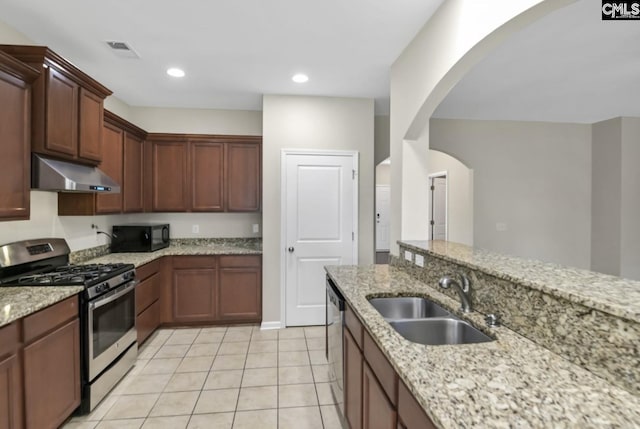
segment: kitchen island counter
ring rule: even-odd
[[[437,426],[441,428],[516,427],[520,428],[565,427],[640,427],[640,398],[612,384],[504,327],[485,328],[482,314],[474,312],[464,316],[454,310],[457,315],[482,329],[497,340],[489,343],[443,346],[427,346],[409,342],[399,335],[368,302],[369,297],[406,295],[427,297],[449,309],[459,308],[459,303],[416,279],[397,267],[382,265],[370,266],[327,266],[327,272],[342,292],[347,302],[416,399]]]

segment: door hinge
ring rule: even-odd
[[[356,171],[354,168],[352,171],[352,179],[354,179],[355,181],[356,175]]]
[[[355,232],[352,232],[352,241],[355,241]]]
[[[434,191],[435,189],[435,188],[433,185],[430,187],[431,191]]]
[[[433,226],[435,224],[434,220],[432,220],[429,222],[431,223],[429,224]]]

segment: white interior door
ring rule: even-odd
[[[447,198],[447,181],[446,176],[442,177],[433,177],[431,187],[432,196],[431,203],[432,201],[431,211],[432,215],[431,224],[431,240],[447,240],[447,208],[446,204]]]
[[[286,233],[284,255],[286,268],[285,279],[285,326],[321,325],[325,323],[326,290],[324,265],[357,264],[357,154],[315,154],[285,153],[283,157],[284,179],[283,211]]]
[[[389,218],[390,208],[390,185],[376,185],[376,251],[388,251],[390,248],[390,222]]]

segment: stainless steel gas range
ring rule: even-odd
[[[70,249],[64,239],[51,238],[20,241],[0,246],[0,286],[30,286],[47,287],[81,285],[86,288],[80,295],[82,398],[79,413],[87,413],[94,409],[97,405],[134,364],[137,356],[135,317],[135,270],[133,264],[97,264],[81,265],[69,264]]]

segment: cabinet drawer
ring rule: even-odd
[[[389,399],[391,403],[395,406],[397,401],[397,377],[395,371],[368,333],[365,330],[364,335],[364,355],[366,360],[376,376]]]
[[[261,264],[261,256],[252,256],[236,255],[231,256],[219,256],[219,265],[221,268],[244,267],[259,267]]]
[[[136,268],[136,276],[139,281],[144,281],[145,279],[158,272],[160,268],[160,264],[161,258],[153,261]]]
[[[139,345],[143,343],[155,330],[159,324],[160,306],[158,301],[156,301],[136,317],[137,340]]]
[[[399,382],[398,391],[398,415],[404,427],[408,429],[436,429],[436,427],[410,392],[403,382]]]
[[[0,358],[1,358],[7,355],[13,354],[18,347],[19,343],[19,335],[18,322],[14,322],[10,324],[1,328],[0,329]]]
[[[78,295],[74,296],[41,310],[34,314],[24,318],[23,327],[24,325],[24,341],[26,345],[38,337],[53,330],[72,319],[78,317]]]
[[[355,341],[361,350],[363,347],[363,328],[361,323],[349,305],[345,305],[345,324],[351,333]]]
[[[173,256],[173,268],[179,268],[177,269],[186,268],[216,268],[216,256]]]
[[[139,314],[154,302],[159,299],[160,293],[160,276],[156,273],[140,283],[136,287],[135,299],[136,305],[136,314]]]

